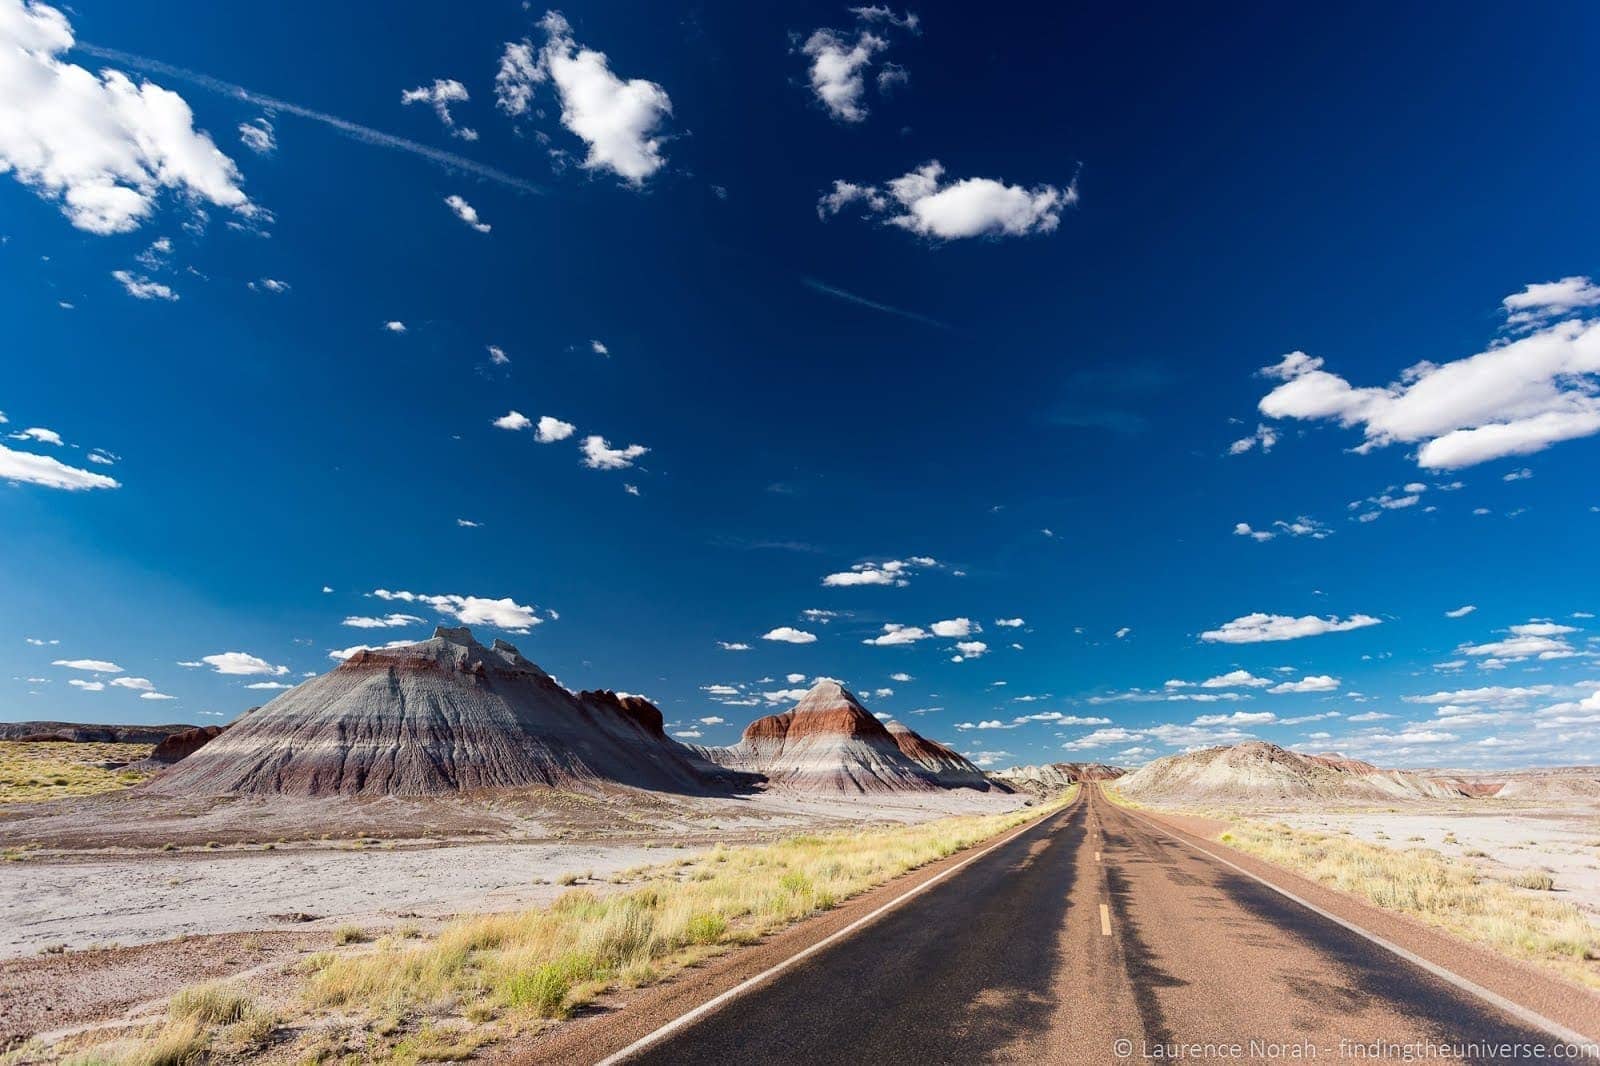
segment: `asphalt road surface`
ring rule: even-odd
[[[1093,1064],[1126,1061],[1396,1061],[1441,1044],[1453,1054],[1443,1061],[1537,1061],[1556,1040],[1215,860],[1195,851],[1086,786],[1084,798],[907,903],[631,1057],[633,1063],[702,1065],[710,1063],[907,1064],[1002,1062]]]

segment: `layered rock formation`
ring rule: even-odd
[[[933,790],[951,784],[967,784],[966,777],[977,774],[972,787],[981,787],[982,774],[976,767],[942,745],[936,745],[905,728],[902,741],[862,705],[851,692],[832,680],[818,682],[791,711],[759,718],[747,726],[739,743],[729,748],[706,748],[703,753],[719,764],[763,775],[771,786],[792,791],[862,793]]]
[[[1094,763],[1057,762],[1032,766],[1013,766],[992,775],[1016,787],[1041,795],[1048,795],[1062,790],[1077,782],[1114,780],[1128,773],[1123,768]]]
[[[965,757],[942,743],[925,738],[897,720],[886,723],[886,729],[903,755],[918,765],[937,784],[947,788],[964,787],[986,791],[997,786],[1005,791],[1005,786],[992,782],[981,769]]]
[[[170,735],[196,728],[186,724],[148,725],[106,725],[40,721],[0,722],[0,741],[58,741],[88,743],[156,744]]]
[[[1255,741],[1213,748],[1161,758],[1121,778],[1116,789],[1131,798],[1159,802],[1294,802],[1303,800],[1369,802],[1402,800],[1459,798],[1463,792],[1446,784],[1413,773],[1382,769],[1372,764],[1331,755],[1303,755],[1266,742]]]
[[[223,733],[224,727],[212,725],[187,729],[169,735],[157,744],[145,761],[157,765],[168,765],[179,761],[191,755]]]
[[[721,772],[663,733],[661,712],[646,700],[605,691],[570,693],[510,644],[497,639],[490,648],[475,641],[468,629],[440,627],[430,640],[394,648],[360,651],[327,674],[297,686],[234,725],[145,786],[155,791],[193,794],[416,795],[532,785],[578,787],[610,783],[677,792],[703,792]]]

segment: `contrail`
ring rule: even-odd
[[[348,121],[340,117],[252,91],[205,74],[118,50],[78,41],[74,48],[89,55],[178,80],[266,109],[287,113],[327,125],[355,140],[368,144],[414,154],[445,168],[461,171],[529,193],[543,195],[546,190],[538,185],[498,169],[452,153]]]
[[[886,313],[895,315],[942,329],[950,329],[949,324],[921,314],[880,303],[835,287],[808,277],[802,277],[801,283],[811,289],[829,296]]]

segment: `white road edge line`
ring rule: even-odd
[[[1547,1018],[1422,957],[1411,951],[1328,911],[1225,858],[1173,834],[1153,822],[1123,807],[1124,813],[1166,837],[1244,875],[1317,915],[1334,923],[1408,962],[1421,968],[1460,990],[1484,1001],[1528,1025],[1541,1029],[1565,1043],[1578,1046],[1584,1057],[1594,1058],[1596,1040]]]
[[[1102,936],[1111,936],[1111,926],[1108,905],[1103,903],[1099,905],[1099,914]]]
[[[595,1066],[615,1066],[705,1016],[724,1004],[746,993],[780,973],[868,924],[999,848],[1044,824],[1052,815],[1045,815],[1005,836],[997,842],[916,886],[821,940],[708,1000],[599,1062]],[[1081,791],[1079,798],[1063,810],[1068,810],[1083,800]]]

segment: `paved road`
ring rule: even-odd
[[[1350,1061],[1339,1040],[1549,1045],[1552,1039],[1189,847],[1111,803],[1090,787],[1083,799],[891,913],[635,1056],[631,1061],[654,1064],[757,1063],[918,1064],[987,1062],[1108,1063],[1178,1057],[1179,1043],[1243,1044],[1244,1061],[1289,1061],[1309,1044],[1318,1061]],[[1490,1053],[1466,1057],[1471,1062],[1511,1061]]]

